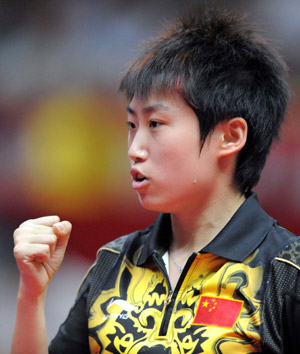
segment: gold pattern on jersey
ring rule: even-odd
[[[114,353],[135,354],[148,348],[150,353],[192,354],[201,352],[222,354],[231,353],[251,353],[260,351],[260,339],[257,326],[261,323],[260,316],[261,304],[255,297],[262,284],[262,267],[251,268],[248,264],[234,263],[212,254],[198,254],[192,264],[181,285],[170,313],[170,318],[164,317],[168,306],[166,303],[169,293],[166,279],[156,266],[145,268],[132,265],[128,260],[122,264],[114,285],[110,290],[103,291],[92,306],[89,321],[91,354],[106,353]],[[209,299],[217,298],[233,301],[242,302],[242,306],[232,328],[225,328],[215,325],[193,324],[198,309],[201,304],[201,297],[205,296]],[[166,326],[166,335],[160,335],[161,326]]]

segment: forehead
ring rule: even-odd
[[[137,96],[134,96],[126,108],[127,112],[131,114],[135,114],[137,110],[141,110],[144,113],[150,113],[154,111],[162,111],[166,112],[174,110],[183,110],[190,109],[190,107],[179,94],[150,94],[145,98]]]

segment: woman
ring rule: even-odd
[[[74,306],[49,347],[49,353],[247,353],[259,352],[272,353],[293,352],[293,346],[298,344],[289,327],[297,304],[297,284],[299,277],[299,239],[282,228],[262,210],[252,189],[258,181],[272,142],[278,136],[288,99],[288,89],[285,79],[285,66],[278,55],[242,18],[215,11],[197,14],[175,22],[159,36],[147,45],[143,53],[132,64],[122,79],[120,89],[128,98],[128,153],[131,165],[132,186],[144,208],[160,212],[158,219],[147,228],[117,239],[101,248],[96,262],[83,282]],[[21,274],[16,325],[12,353],[48,353],[44,312],[44,304],[47,287],[62,261],[71,230],[71,224],[54,216],[25,221],[15,232],[15,255]]]

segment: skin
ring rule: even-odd
[[[47,288],[54,275],[61,265],[64,256],[71,230],[71,224],[67,221],[60,222],[59,216],[48,216],[40,218],[29,220],[20,225],[14,232],[14,243],[15,241],[14,253],[20,273],[20,282],[18,296],[17,313],[16,322],[11,351],[11,354],[23,353],[24,354],[39,354],[48,353],[48,348],[46,333],[46,325],[44,308]]]
[[[159,96],[153,95],[144,100],[134,97],[127,107],[129,132],[128,139],[128,153],[132,167],[133,185],[142,206],[147,209],[171,214],[173,237],[172,253],[178,264],[184,265],[190,254],[201,249],[217,235],[244,201],[233,181],[234,172],[237,155],[245,144],[247,136],[247,123],[243,118],[237,117],[217,125],[205,142],[201,151],[200,133],[198,119],[193,111],[179,95]],[[170,278],[173,289],[180,275],[174,263],[170,261]],[[148,177],[145,181],[135,182],[136,173]]]
[[[171,214],[173,234],[173,243],[171,249],[173,256],[179,264],[183,265],[191,253],[201,249],[216,236],[229,220],[245,199],[238,191],[233,182],[233,177],[237,155],[244,145],[247,137],[247,124],[243,118],[237,117],[217,125],[200,150],[200,134],[198,120],[191,108],[178,95],[160,96],[151,95],[145,100],[134,97],[128,107],[128,155],[130,160],[133,185],[142,206],[147,209]],[[18,297],[17,317],[12,346],[11,354],[48,354],[44,308],[47,288],[63,259],[71,231],[71,224],[67,221],[60,221],[59,216],[48,216],[26,221],[14,232],[15,247],[14,252],[20,273],[20,283]],[[174,289],[180,275],[174,263],[169,263],[169,275],[171,284]]]

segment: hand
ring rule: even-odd
[[[48,216],[30,220],[23,223],[14,231],[14,243],[15,241],[14,254],[17,262],[21,277],[20,282],[20,291],[27,296],[36,297],[44,293],[53,276],[59,268],[63,259],[72,227],[68,221],[60,222],[59,216]]]

